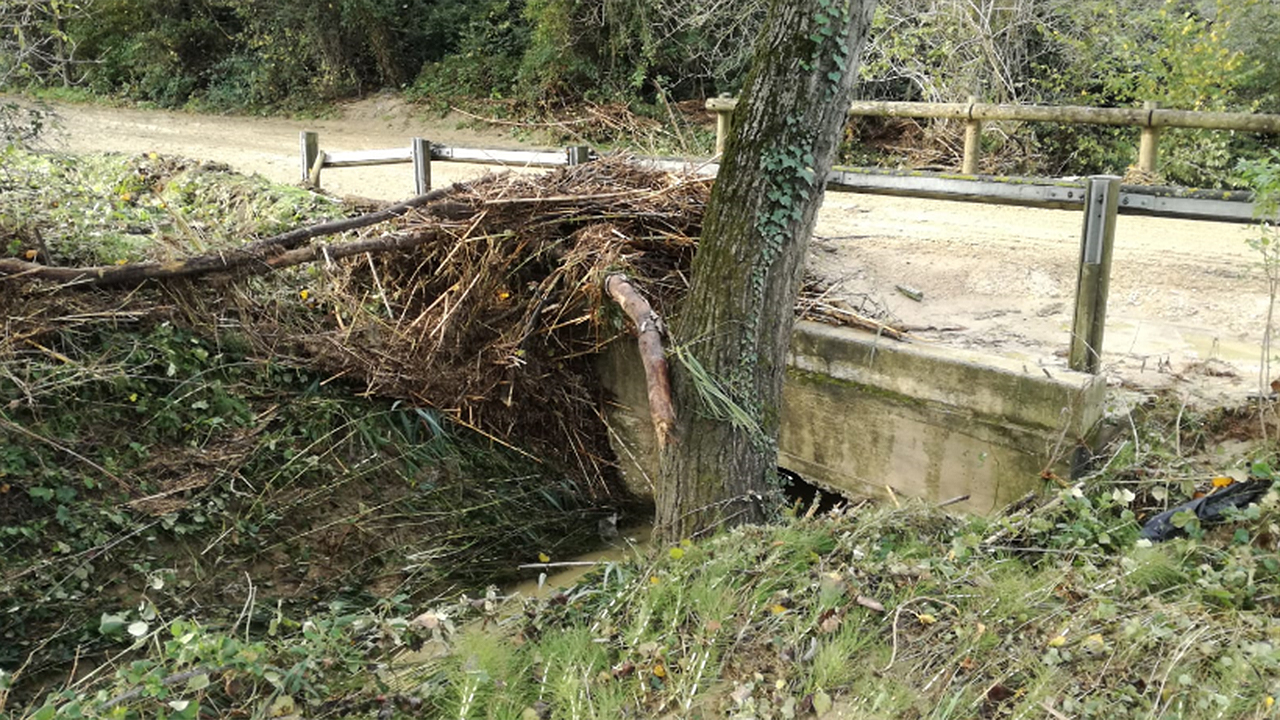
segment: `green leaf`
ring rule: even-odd
[[[187,687],[189,690],[196,691],[202,690],[210,685],[210,680],[207,674],[202,673],[194,676],[187,682]]]
[[[820,690],[813,694],[813,708],[816,715],[820,718],[832,709],[832,703],[831,697],[824,691]]]
[[[56,715],[56,707],[50,704],[46,704],[30,716],[30,720],[50,720]]]
[[[126,619],[122,615],[110,614],[104,613],[101,617],[99,627],[99,633],[105,635],[116,635],[121,633],[126,623]]]

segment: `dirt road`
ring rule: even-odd
[[[921,339],[1013,355],[1055,373],[1064,367],[1079,248],[1081,213],[832,192],[826,197],[809,263],[816,272],[839,283],[834,293],[853,303],[877,303],[911,326]],[[1119,219],[1104,354],[1107,374],[1119,383],[1146,388],[1172,385],[1201,400],[1240,398],[1258,387],[1260,344],[1269,302],[1264,277],[1246,240],[1259,232],[1252,226],[1125,216]],[[384,96],[344,106],[337,120],[301,121],[273,118],[205,116],[158,111],[79,106],[59,106],[62,123],[55,145],[71,151],[161,152],[217,161],[282,182],[299,181],[298,134],[303,129],[318,131],[322,149],[351,150],[407,145],[411,136],[464,147],[520,147],[501,130],[462,129],[456,121],[416,117],[402,102]],[[412,193],[410,165],[327,170],[322,181],[331,192],[397,200]],[[434,162],[432,179],[437,186],[493,170],[479,166]],[[901,284],[924,292],[919,303],[896,291]]]

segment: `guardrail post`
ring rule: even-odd
[[[723,155],[731,129],[731,123],[733,108],[733,97],[727,93],[723,93],[717,98],[708,102],[709,108],[716,112],[717,121],[715,151],[715,155]]]
[[[1158,144],[1160,133],[1160,128],[1151,126],[1150,123],[1152,115],[1151,111],[1158,109],[1158,103],[1151,101],[1145,101],[1144,108],[1147,112],[1147,124],[1143,125],[1140,132],[1140,142],[1138,164],[1139,170],[1155,173],[1158,162]]]
[[[1088,179],[1077,286],[1076,301],[1069,356],[1069,367],[1073,370],[1098,374],[1100,370],[1111,262],[1114,242],[1121,178],[1115,176],[1099,175]]]
[[[417,195],[423,195],[429,192],[431,188],[431,144],[422,138],[414,137],[411,141],[411,157],[413,162],[415,179],[415,191]]]
[[[982,121],[972,119],[973,106],[978,102],[976,96],[969,96],[969,118],[966,122],[964,146],[964,153],[961,172],[968,175],[976,175],[978,171],[978,164],[980,153],[980,141],[982,129]]]
[[[589,146],[571,146],[566,149],[568,165],[572,166],[582,164],[591,161],[591,150]]]
[[[311,184],[312,170],[319,155],[318,133],[311,131],[302,131],[300,135],[301,157],[301,182]]]

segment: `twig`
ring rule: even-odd
[[[161,680],[160,684],[165,687],[170,687],[179,683],[184,682],[203,674],[211,676],[221,674],[231,668],[224,666],[216,668],[198,668],[168,676]],[[108,700],[98,706],[98,712],[103,713],[118,705],[125,703],[138,697],[147,689],[148,685],[137,685],[124,693]]]
[[[959,613],[958,608],[951,603],[926,596],[917,596],[900,603],[895,609],[892,624],[892,645],[891,656],[888,664],[878,671],[882,673],[887,672],[895,663],[898,650],[898,623],[902,610],[908,606],[917,602],[927,601],[948,607],[954,612]]]
[[[529,569],[544,569],[574,567],[592,567],[604,564],[608,564],[604,561],[567,561],[563,562],[533,563],[521,564],[516,567],[521,570]]]
[[[562,127],[570,125],[583,124],[591,122],[593,118],[576,118],[568,120],[547,122],[527,121],[512,121],[483,116],[470,112],[456,106],[450,105],[450,110],[483,122],[498,125],[518,127]]]
[[[372,278],[386,311],[389,319],[395,319],[395,316],[391,308],[384,288],[380,280],[376,267],[373,262],[372,253],[366,253],[366,258],[368,262]]]
[[[1054,708],[1046,701],[1041,701],[1039,706],[1052,716],[1056,720],[1070,720],[1070,718]]]
[[[120,478],[97,463],[67,447],[60,444],[55,441],[28,430],[10,421],[6,418],[0,416],[0,425],[8,429],[50,446],[75,458],[88,465],[119,485],[122,490],[131,495],[134,493],[134,489]]]
[[[381,223],[399,217],[411,209],[425,205],[467,188],[467,184],[455,184],[366,215],[318,224],[249,243],[238,248],[213,252],[176,261],[131,263],[120,265],[97,266],[73,268],[52,267],[10,258],[0,258],[0,277],[20,278],[25,277],[82,285],[102,286],[140,284],[148,280],[187,277],[214,272],[223,272],[266,263],[268,270],[315,260],[316,249],[296,250],[304,243],[317,237],[332,235]],[[376,246],[355,251],[366,252],[372,249],[389,249]],[[337,247],[350,248],[368,240]],[[331,257],[346,257],[331,251]],[[282,260],[292,256],[294,261]]]

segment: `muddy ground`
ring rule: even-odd
[[[811,253],[811,268],[838,284],[834,293],[857,305],[865,300],[889,311],[920,339],[1014,356],[1054,373],[1064,368],[1082,217],[1078,211],[1046,210],[834,192],[827,194]],[[1118,225],[1104,355],[1105,371],[1114,383],[1136,388],[1174,387],[1192,399],[1215,404],[1244,398],[1259,387],[1260,345],[1269,302],[1265,282],[1255,254],[1245,244],[1258,230],[1248,225],[1123,216]],[[299,130],[317,130],[322,150],[351,150],[403,146],[414,135],[447,145],[474,147],[521,147],[507,127],[479,128],[465,118],[426,117],[393,97],[381,96],[342,106],[332,119],[305,121],[276,118],[215,116],[79,105],[57,106],[62,121],[52,146],[71,151],[160,152],[216,161],[281,182],[299,181]],[[383,199],[401,199],[413,191],[410,165],[328,170],[322,179],[326,191]],[[435,186],[493,171],[491,167],[436,162],[431,166]],[[919,303],[896,291],[901,284],[923,292]]]

